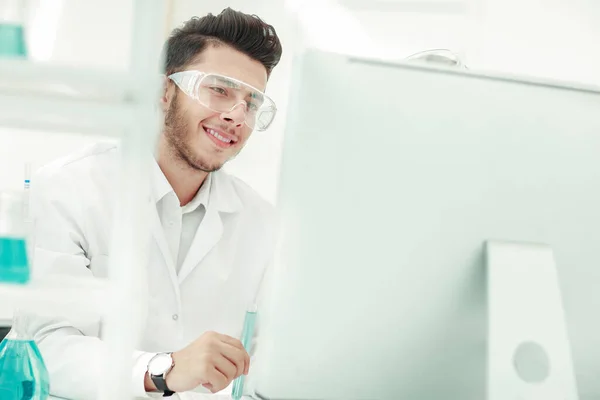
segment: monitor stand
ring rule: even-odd
[[[578,396],[570,346],[567,331],[557,271],[552,249],[544,245],[495,241],[487,241],[486,248],[488,298],[488,363],[487,400],[578,400]]]

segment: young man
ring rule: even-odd
[[[271,207],[244,183],[219,170],[223,165],[241,151],[253,130],[266,130],[274,117],[275,105],[264,93],[270,73],[281,57],[282,47],[273,27],[256,17],[227,9],[220,14],[191,19],[182,28],[174,30],[165,47],[165,84],[160,102],[164,115],[164,125],[158,143],[155,160],[149,157],[152,176],[148,208],[152,221],[152,241],[148,249],[147,285],[150,295],[140,347],[133,355],[134,367],[132,374],[133,396],[144,397],[149,392],[184,392],[202,385],[214,393],[224,389],[236,378],[249,371],[249,357],[238,339],[247,306],[254,301],[273,251],[274,231]],[[118,157],[118,149],[112,145],[96,145],[43,168],[35,178],[31,196],[32,210],[35,222],[35,267],[37,272],[106,277]],[[33,319],[32,328],[50,373],[52,394],[66,398],[91,399],[96,397],[106,346],[99,338],[100,323],[41,318]]]

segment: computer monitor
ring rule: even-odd
[[[257,397],[270,400],[313,399],[472,399],[523,398],[542,393],[562,399],[577,398],[574,368],[581,393],[598,393],[600,389],[600,220],[600,93],[592,88],[421,65],[384,62],[316,51],[307,51],[296,63],[284,147],[280,187],[281,237],[271,295],[263,314],[254,386]]]

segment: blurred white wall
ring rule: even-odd
[[[329,49],[337,48],[353,53],[392,59],[397,59],[422,50],[436,48],[449,48],[463,58],[471,68],[553,78],[562,80],[600,84],[600,52],[595,44],[600,43],[600,2],[592,0],[338,0],[288,0],[289,4],[295,5],[305,25],[312,42]],[[319,9],[323,13],[316,18]],[[353,42],[366,45],[355,46]]]
[[[487,69],[580,82],[600,84],[600,50],[597,45],[600,41],[600,2],[593,0],[482,0],[477,31],[480,42],[477,54],[473,54],[473,65]]]
[[[244,151],[225,168],[245,180],[272,202],[276,199],[281,146],[285,125],[293,50],[301,43],[325,49],[398,60],[418,51],[434,48],[450,48],[461,56],[472,69],[483,69],[587,82],[600,83],[600,53],[595,44],[600,42],[600,4],[594,0],[305,0],[204,0],[164,0],[173,2],[171,12],[165,16],[171,29],[193,16],[200,16],[210,12],[217,13],[227,6],[256,14],[275,26],[284,46],[284,56],[269,81],[268,92],[277,102],[280,113],[270,131],[254,134]],[[30,0],[29,18],[37,23],[28,29],[32,57],[38,61],[99,68],[122,69],[127,67],[131,48],[130,34],[133,0]],[[21,187],[23,164],[27,159],[36,167],[98,138],[60,135],[0,129],[0,188]],[[296,27],[292,16],[300,22]]]

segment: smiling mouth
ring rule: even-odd
[[[229,139],[223,136],[216,131],[210,128],[204,127],[203,125],[203,129],[209,138],[217,145],[221,147],[225,147],[225,148],[233,146],[235,144],[235,140]]]

